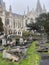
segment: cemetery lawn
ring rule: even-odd
[[[4,60],[2,57],[2,53],[0,53],[0,65],[40,65],[40,59],[41,61],[40,54],[39,56],[36,52],[36,45],[37,41],[35,41],[35,43],[34,41],[28,49],[27,52],[27,58],[22,60],[23,61],[17,62],[19,63],[15,62],[14,63],[9,61],[10,60]]]
[[[20,65],[40,65],[40,61],[41,59],[40,54],[39,56],[36,52],[36,45],[37,41],[35,41],[35,43],[34,41],[28,49],[27,52],[28,58],[23,60],[18,64]]]

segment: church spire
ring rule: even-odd
[[[46,13],[46,9],[44,3],[43,6],[43,13]]]
[[[3,2],[3,9],[5,12],[6,9],[5,2]]]
[[[9,10],[10,14],[12,12],[12,8],[10,4]]]
[[[25,10],[24,12],[24,19],[25,17]]]
[[[27,13],[29,13],[29,6],[27,6]]]
[[[37,14],[41,14],[42,12],[42,8],[40,2],[40,0],[37,0],[36,12]]]

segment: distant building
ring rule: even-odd
[[[22,32],[27,30],[26,24],[32,22],[36,22],[35,19],[38,15],[39,17],[39,14],[44,13],[46,13],[45,5],[43,5],[43,8],[42,8],[39,0],[37,0],[37,5],[35,10],[35,12],[33,8],[30,12],[29,9],[29,7],[27,7],[27,13],[26,15],[24,11],[24,15],[17,14],[12,12],[12,8],[10,4],[9,11],[6,10],[5,2],[2,1],[4,0],[0,0],[0,16],[2,19],[2,21],[4,25],[4,30],[6,31],[7,29],[7,34],[12,33],[16,33],[18,35],[22,34]]]

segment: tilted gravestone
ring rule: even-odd
[[[4,39],[2,39],[2,45],[6,45],[6,40]]]

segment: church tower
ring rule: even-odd
[[[42,13],[42,8],[40,2],[40,0],[37,0],[36,12],[37,14],[38,15]]]
[[[44,3],[43,6],[43,13],[46,13],[46,9]]]
[[[10,4],[9,10],[9,14],[11,17],[12,13],[12,8]]]
[[[29,6],[27,6],[27,13],[29,13]]]
[[[10,14],[12,12],[12,8],[10,4],[9,10]]]

